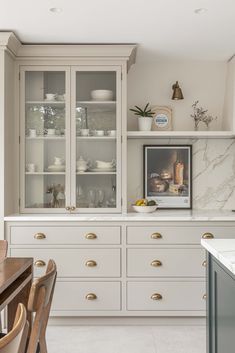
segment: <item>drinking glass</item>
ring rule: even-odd
[[[88,192],[88,196],[89,208],[93,208],[96,207],[96,194],[95,190],[91,189]]]

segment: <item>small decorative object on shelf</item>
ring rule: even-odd
[[[156,106],[151,108],[151,110],[154,112],[152,126],[152,130],[162,130],[166,131],[168,130],[172,130],[172,109],[168,107],[162,106]]]
[[[152,118],[155,113],[154,112],[150,107],[149,109],[149,103],[147,103],[144,109],[139,108],[141,107],[135,106],[136,109],[130,109],[130,111],[134,112],[134,114],[138,116],[138,127],[140,131],[150,131],[152,126]]]
[[[193,110],[193,114],[189,115],[194,119],[194,127],[195,131],[198,131],[200,122],[203,122],[206,126],[209,131],[209,127],[210,123],[214,120],[217,120],[217,117],[212,117],[211,115],[207,114],[208,110],[198,106],[199,101],[197,100],[192,105]]]
[[[63,186],[60,184],[54,185],[56,184],[52,184],[52,185],[48,187],[46,192],[47,194],[51,194],[52,196],[51,203],[50,201],[51,208],[58,208],[65,207],[65,199],[64,186]]]
[[[153,200],[157,202],[159,208],[192,208],[192,146],[186,145],[144,145],[144,197]]]

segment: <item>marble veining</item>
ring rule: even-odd
[[[214,239],[206,240],[202,239],[201,242],[202,246],[219,261],[229,270],[235,275],[235,239]]]
[[[144,144],[167,144],[171,145],[176,144],[192,144],[193,148],[192,168],[193,190],[193,208],[205,210],[230,210],[235,208],[235,139],[163,139],[157,140],[149,139],[141,142],[141,144],[133,140],[128,141],[128,159],[129,163],[128,168],[128,206],[131,210],[131,203],[143,194],[143,162],[142,157]],[[139,173],[136,172],[138,169]]]

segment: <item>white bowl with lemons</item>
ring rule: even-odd
[[[155,212],[157,208],[157,204],[154,200],[140,199],[141,200],[137,200],[132,206],[134,210],[135,211],[139,213],[150,213]]]

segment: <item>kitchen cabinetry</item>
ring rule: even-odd
[[[21,212],[64,212],[68,211],[77,212],[121,212],[121,122],[122,118],[121,107],[121,67],[113,65],[109,66],[96,65],[86,66],[20,66],[21,143]],[[92,98],[94,93],[100,92],[101,96],[98,100]]]
[[[235,331],[235,309],[234,305],[235,291],[235,276],[224,266],[210,254],[208,254],[208,311],[208,331],[207,329],[208,338],[207,353],[233,353],[235,344],[234,329]]]
[[[69,216],[70,220],[65,220],[66,216],[55,216],[53,221],[36,221],[36,214],[33,221],[7,221],[6,226],[6,232],[11,256],[34,256],[35,276],[40,276],[45,270],[48,259],[53,258],[58,266],[58,279],[55,291],[55,298],[52,309],[52,316],[193,316],[205,316],[205,296],[206,292],[205,283],[205,252],[200,245],[201,238],[210,239],[218,237],[233,238],[235,230],[235,222],[228,225],[224,223],[196,222],[174,222],[132,221],[131,217],[120,220],[121,216],[110,215],[111,220],[104,220],[101,215],[92,220],[92,214],[87,222],[73,219],[73,215]],[[68,301],[65,292],[70,296]],[[59,225],[55,218],[59,218]]]

